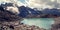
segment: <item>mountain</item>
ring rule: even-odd
[[[60,9],[52,8],[54,9],[45,9],[41,12],[44,14],[48,14],[60,16]]]
[[[60,9],[52,8],[53,9],[46,8],[41,11],[37,10],[38,9],[33,9],[29,7],[22,6],[18,7],[16,6],[19,10],[20,13],[18,14],[17,15],[21,17],[26,18],[26,17],[29,18],[27,17],[32,18],[33,18],[37,17],[35,18],[40,17],[45,17],[43,18],[50,17],[56,17],[54,16],[59,17],[60,15]],[[5,11],[7,10],[3,8],[6,8],[6,6],[10,7],[10,6],[14,7],[13,4],[14,3],[4,3],[6,4],[1,4],[0,8],[1,10]],[[14,14],[16,14],[12,12],[14,11],[10,12],[12,11],[6,11],[12,14]]]
[[[59,17],[60,15],[60,9],[53,8],[51,9],[48,8],[44,9],[41,11],[30,8],[28,7],[23,6],[19,7],[20,14],[19,15],[19,16],[24,17],[32,17],[30,18],[34,17],[32,18],[39,17],[45,17],[43,18],[50,17]]]
[[[6,10],[4,10],[4,9],[1,5],[0,8],[0,21],[10,21],[21,20],[22,18]]]
[[[35,10],[28,7],[22,6],[20,7],[19,8],[20,13],[19,16],[24,17],[26,17],[30,14],[34,15],[38,15],[41,14],[41,11]]]
[[[11,6],[13,6],[13,3],[4,3],[6,4],[1,4],[2,7]]]

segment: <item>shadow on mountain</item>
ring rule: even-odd
[[[18,15],[24,18],[25,17],[30,17],[31,16],[32,17],[37,15],[42,14],[41,11],[36,10],[35,12],[35,10],[28,7],[23,6],[19,7],[20,14]]]

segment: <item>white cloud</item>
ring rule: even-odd
[[[14,0],[0,0],[0,3],[13,3],[19,5],[17,6],[22,6],[23,5],[20,1]],[[19,14],[19,11],[17,7],[15,6],[13,7],[7,7],[7,10],[17,14]]]
[[[19,6],[25,5],[24,4],[17,0],[0,0],[0,4],[3,3],[14,3],[18,5]]]
[[[42,8],[60,8],[60,0],[58,0],[58,3],[57,0],[29,0],[27,3],[28,6],[31,7]]]
[[[13,12],[11,13],[19,14],[19,11],[17,7],[10,7],[12,6],[8,7],[7,8],[6,10]]]
[[[25,0],[24,4],[25,3],[24,5],[21,1],[20,3],[20,0],[11,0],[13,1],[9,0],[0,0],[0,2],[12,2],[12,1],[16,3],[18,6],[22,6],[22,5],[31,7],[32,8],[60,8],[60,0]]]
[[[57,7],[60,8],[60,0],[57,0],[57,4],[58,2]]]
[[[57,3],[60,3],[60,0],[57,0]]]

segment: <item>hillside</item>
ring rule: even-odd
[[[6,10],[5,11],[1,5],[0,7],[0,21],[10,21],[21,20],[21,17],[18,16],[13,13]]]

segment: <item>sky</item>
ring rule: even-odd
[[[29,2],[27,2],[28,6],[32,7],[41,8],[60,8],[60,0],[29,0]]]
[[[14,2],[17,4],[19,5],[17,6],[25,5],[23,6],[27,6],[33,8],[39,8],[37,9],[44,8],[42,9],[47,8],[60,8],[60,0],[12,0]],[[0,2],[11,2],[11,0],[5,0],[0,0]]]

